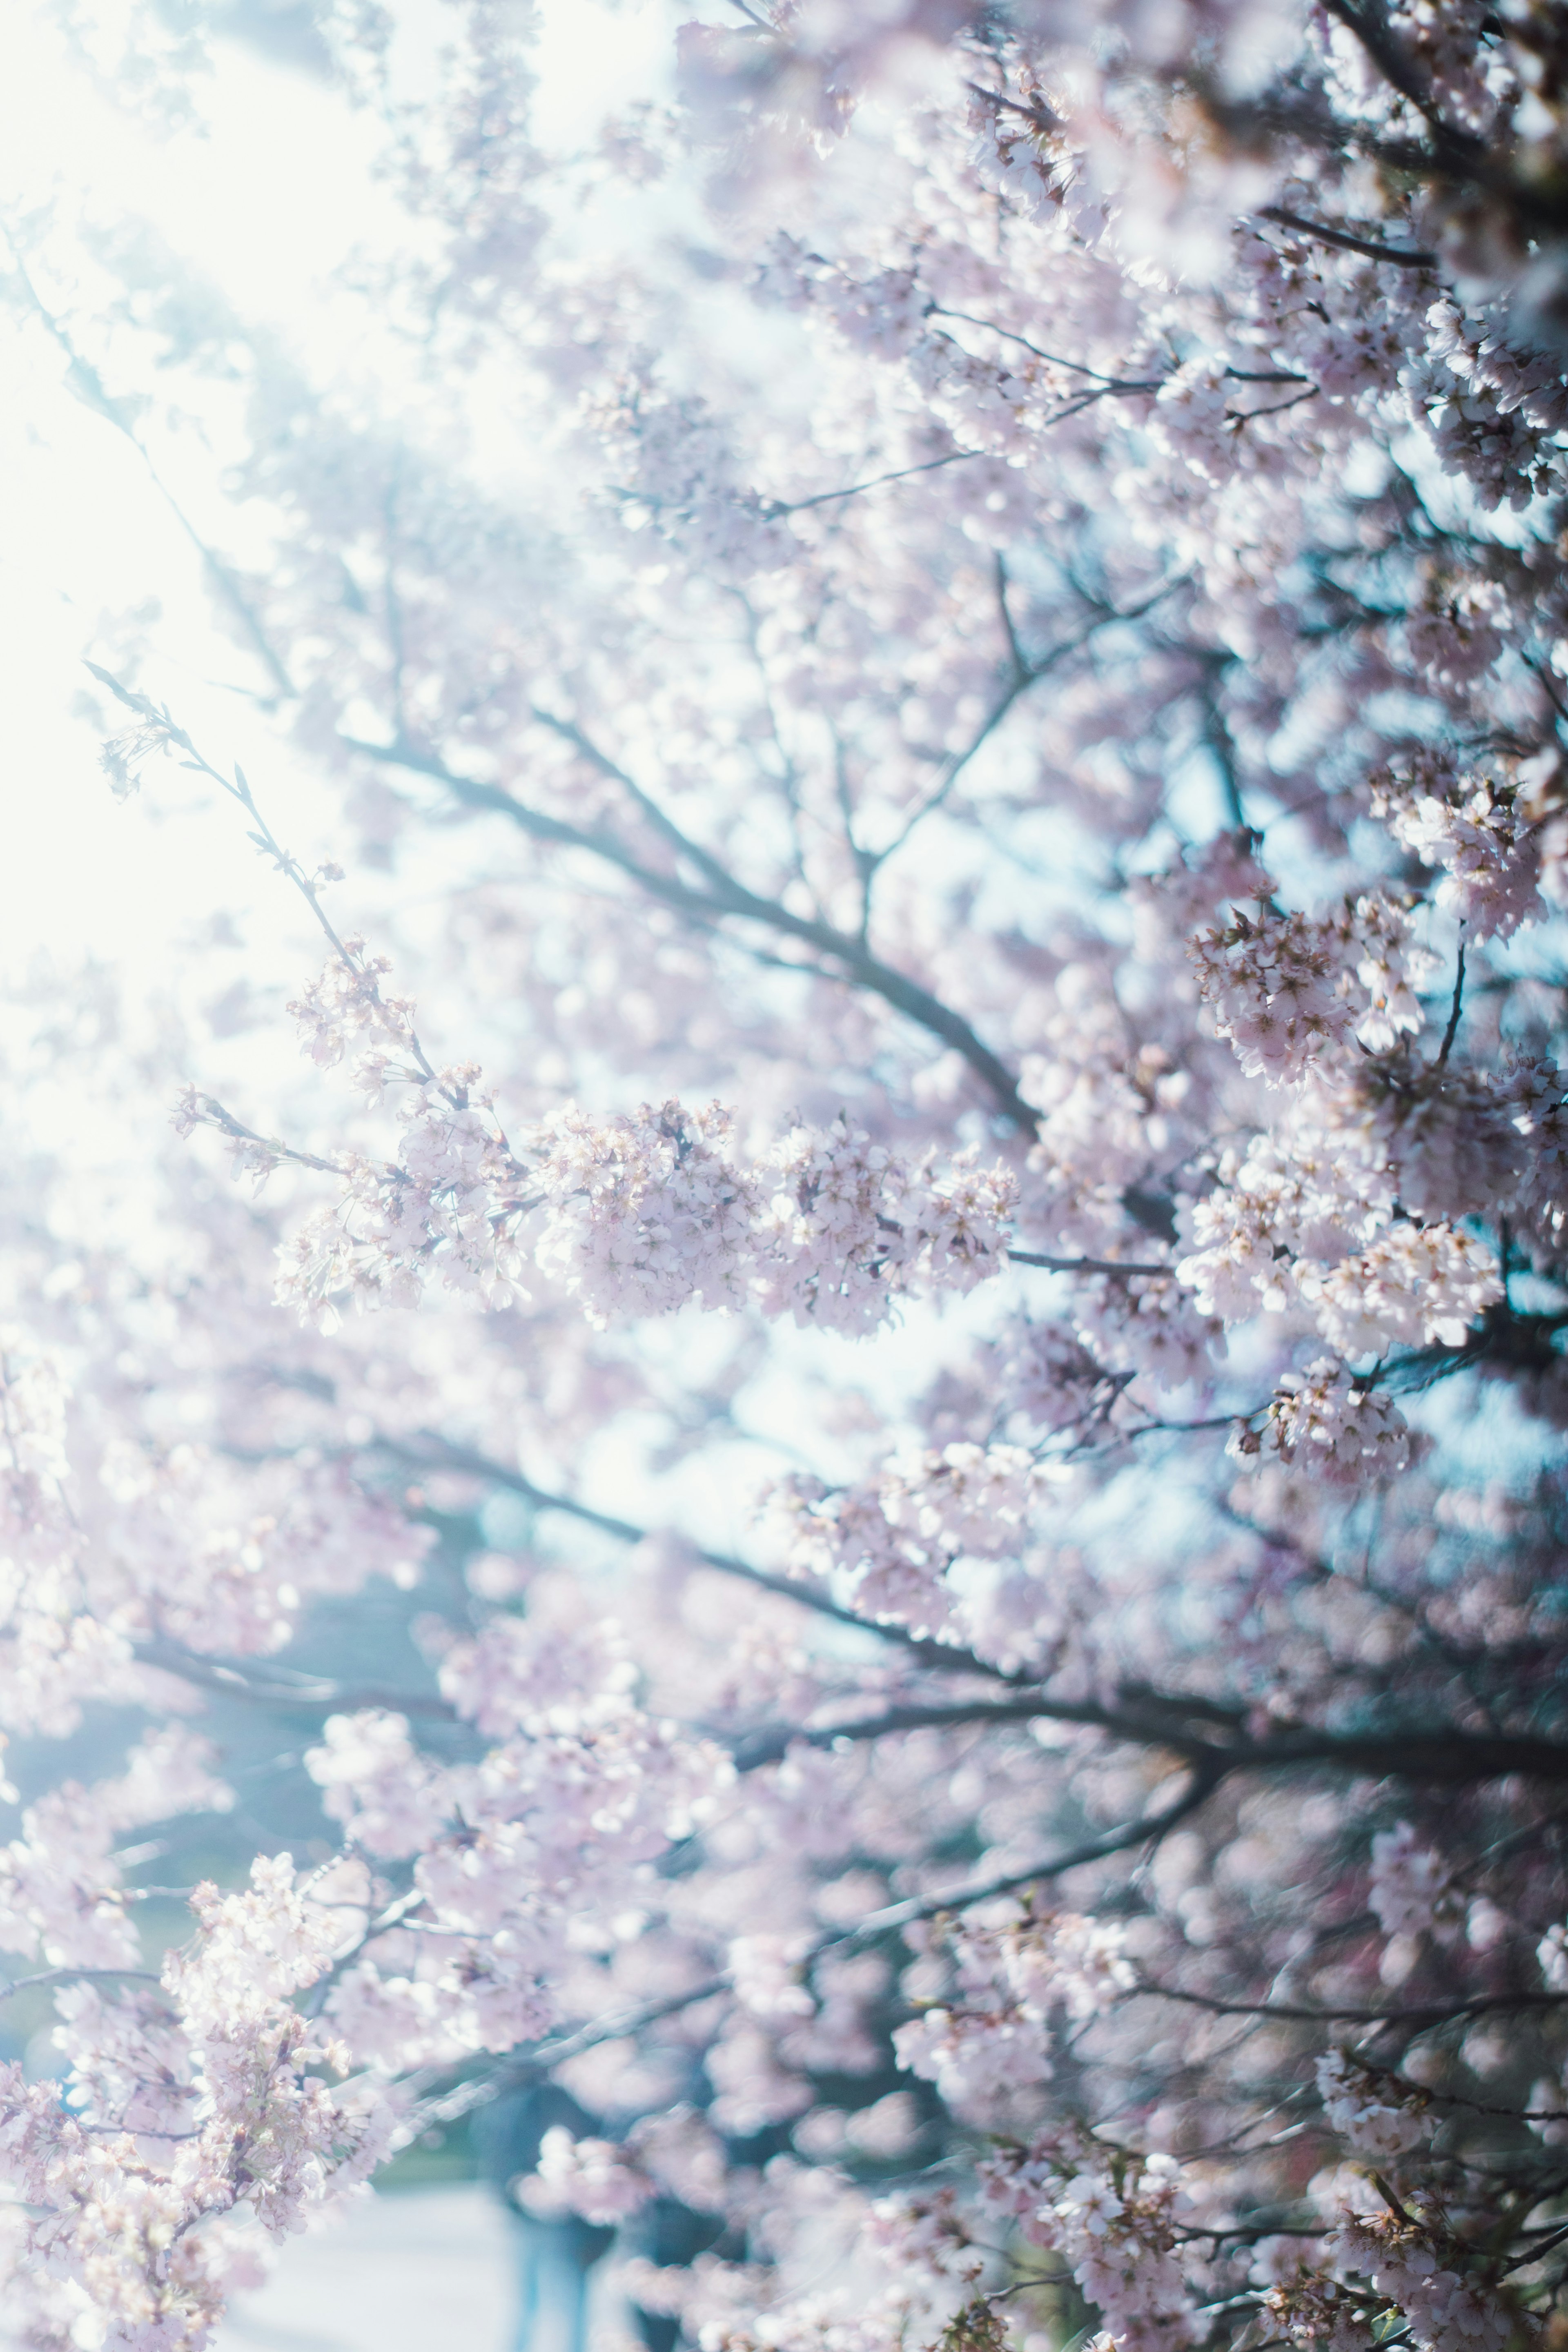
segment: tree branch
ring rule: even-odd
[[[976,1674],[991,1681],[1028,1685],[1030,1677],[1004,1670],[962,1647],[913,1634],[900,1624],[867,1620],[808,1581],[773,1573],[731,1555],[690,1544],[691,1556],[708,1567],[798,1604],[847,1627],[899,1644],[922,1664],[942,1672]],[[598,1510],[570,1496],[541,1488],[525,1475],[472,1449],[452,1444],[432,1433],[423,1432],[416,1444],[384,1438],[374,1441],[374,1449],[416,1468],[442,1469],[470,1475],[504,1486],[538,1509],[558,1511],[626,1543],[641,1543],[656,1531]]]
[[[1170,1263],[1117,1262],[1088,1258],[1068,1258],[1047,1255],[1008,1248],[1005,1254],[1010,1263],[1061,1273],[1081,1273],[1126,1278],[1142,1276],[1170,1276],[1173,1270]]]
[[[265,1680],[226,1661],[204,1657],[170,1643],[149,1642],[135,1645],[140,1663],[201,1688],[252,1704],[316,1712],[382,1710],[452,1721],[458,1720],[456,1710],[437,1694],[414,1692],[373,1685],[358,1686],[323,1676],[302,1675],[296,1681]]]
[[[1156,1983],[1138,1983],[1130,1997],[1147,1996],[1196,2007],[1215,2015],[1254,2017],[1305,2022],[1423,2025],[1489,2012],[1526,2011],[1568,2005],[1568,1993],[1546,1992],[1478,1996],[1456,2002],[1381,2009],[1279,2003],[1231,2001]]]
[[[267,635],[235,572],[202,537],[162,478],[148,449],[121,411],[121,404],[110,396],[94,367],[79,352],[63,326],[40,298],[9,228],[0,222],[0,229],[28,304],[68,362],[67,382],[77,397],[124,438],[138,454],[153,488],[206,568],[219,592],[234,612],[279,698],[294,698],[296,690],[284,666]]]
[[[101,1967],[94,1968],[60,1967],[45,1970],[0,1985],[0,2002],[26,1990],[81,1982],[143,1982],[157,1986],[163,1981],[157,1972],[142,1969]]]
[[[1158,1813],[1121,1826],[1025,1870],[935,1896],[909,1898],[869,1914],[852,1927],[820,1937],[805,1956],[807,1965],[826,1952],[858,1948],[905,1926],[965,1909],[1158,1839],[1207,1801],[1216,1782],[1200,1771],[1173,1803]],[[605,2042],[629,2037],[649,2025],[729,1990],[731,1979],[727,1972],[709,1978],[682,1992],[605,2019],[539,2044],[521,2061],[512,2060],[484,2085],[462,2084],[456,2095],[467,2105],[479,2104],[507,2088],[536,2079],[552,2067]]]
[[[840,1741],[865,1741],[920,1728],[979,1728],[1037,1719],[1081,1726],[1132,1744],[1169,1748],[1216,1778],[1281,1771],[1309,1766],[1452,1785],[1468,1785],[1515,1774],[1552,1781],[1568,1781],[1568,1745],[1524,1736],[1472,1734],[1455,1728],[1388,1735],[1305,1731],[1258,1740],[1215,1738],[1194,1728],[1195,1722],[1239,1721],[1239,1717],[1207,1702],[1152,1692],[1122,1692],[1115,1703],[1059,1700],[1040,1693],[1001,1701],[908,1703],[889,1707],[876,1715],[821,1727],[770,1727],[736,1743],[737,1767],[745,1771],[779,1759],[795,1745],[828,1748]]]
[[[1465,942],[1461,932],[1458,949],[1456,976],[1450,1013],[1437,1058],[1438,1067],[1446,1065],[1457,1034],[1462,1013],[1465,975]]]
[[[1435,251],[1391,247],[1326,224],[1310,221],[1280,206],[1262,207],[1257,217],[1280,226],[1317,242],[1352,251],[1372,258],[1406,267],[1435,268],[1439,257]]]
[[[1163,1837],[1168,1831],[1204,1805],[1225,1776],[1204,1766],[1197,1769],[1181,1794],[1161,1811],[1118,1827],[1047,1861],[963,1890],[936,1896],[910,1898],[869,1915],[849,1930],[821,1939],[810,1955],[866,1942],[900,1927],[971,1907]]]
[[[984,455],[982,451],[955,450],[931,460],[892,471],[837,491],[820,493],[799,500],[786,502],[766,501],[766,509],[773,516],[783,516],[847,499],[881,486],[901,480]]]
[[[382,763],[403,768],[439,782],[464,806],[504,816],[532,838],[550,845],[582,851],[614,866],[647,893],[682,915],[708,923],[731,919],[758,923],[799,940],[844,967],[847,977],[954,1048],[985,1085],[1000,1111],[1025,1133],[1032,1133],[1039,1115],[1021,1097],[1014,1076],[963,1017],[918,983],[873,955],[862,941],[818,919],[804,917],[747,888],[633,787],[660,834],[704,873],[710,887],[704,891],[647,865],[613,834],[591,831],[531,808],[500,786],[458,775],[439,761],[405,744],[384,745],[343,735],[343,745]],[[563,733],[570,723],[544,718],[542,722]],[[604,771],[628,783],[623,772],[608,762]],[[595,764],[605,765],[604,755],[585,750]]]
[[[945,761],[937,781],[887,846],[878,854],[878,864],[883,863],[904,846],[919,824],[941,806],[963,772],[1023,695],[1046,678],[1062,660],[1085,647],[1102,628],[1140,619],[1181,584],[1183,576],[1163,582],[1141,603],[1124,611],[1101,607],[1076,635],[1060,640],[1032,663],[1015,664],[1007,684],[965,747]],[[1013,637],[1010,615],[1007,634]]]

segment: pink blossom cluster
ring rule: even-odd
[[[1339,919],[1319,920],[1265,909],[1255,921],[1237,911],[1228,930],[1198,934],[1191,949],[1204,998],[1213,1004],[1218,1033],[1230,1040],[1244,1070],[1276,1085],[1300,1081],[1324,1049],[1342,1047],[1352,1037],[1384,1051],[1403,1034],[1421,1027],[1423,1015],[1414,991],[1430,973],[1435,959],[1409,940],[1409,918],[1386,899],[1366,897]]]
[[[342,1200],[319,1212],[284,1245],[278,1297],[304,1313],[334,1318],[343,1305],[413,1305],[431,1280],[500,1308],[522,1293],[524,1221],[541,1212],[532,1255],[542,1273],[580,1299],[589,1318],[603,1328],[616,1315],[664,1314],[693,1301],[721,1309],[757,1301],[764,1311],[856,1335],[886,1321],[900,1296],[924,1289],[964,1290],[999,1271],[1016,1189],[1008,1171],[977,1169],[971,1151],[941,1167],[933,1152],[913,1166],[839,1119],[827,1131],[796,1129],[755,1164],[735,1157],[731,1117],[718,1106],[692,1114],[675,1102],[605,1121],[571,1108],[511,1149],[463,1071],[455,1085],[424,1088],[403,1107],[405,1135],[395,1165],[348,1160]]]
[[[1231,1450],[1242,1458],[1261,1464],[1276,1459],[1323,1484],[1352,1490],[1403,1473],[1420,1454],[1420,1441],[1393,1401],[1372,1387],[1359,1384],[1332,1359],[1320,1359],[1300,1374],[1286,1374],[1259,1426],[1240,1423],[1232,1436]]]
[[[1182,2346],[1194,2339],[1196,2317],[1175,2246],[1186,2202],[1176,2159],[1159,2152],[1142,2156],[1109,2147],[1087,2134],[1068,2130],[986,2162],[983,2175],[986,2204],[992,2211],[1015,2217],[1027,2243],[1059,2255],[1088,2298],[1104,2315],[1111,2340],[1147,2352],[1159,2346]]]
[[[226,1896],[210,1885],[196,1892],[197,1937],[185,1953],[169,1956],[160,1993],[106,2000],[82,1990],[67,1999],[60,2035],[70,2063],[63,2105],[55,2083],[26,2084],[18,2066],[8,2066],[3,2163],[14,2194],[33,2209],[16,2252],[26,2284],[29,2323],[45,2336],[84,2345],[121,2340],[184,2348],[205,2341],[232,2275],[255,2274],[251,2242],[282,2238],[326,2200],[360,2185],[395,2143],[396,2116],[384,2094],[349,2084],[336,2090],[321,2069],[347,2071],[342,2052],[319,2046],[289,1996],[318,1980],[342,1940],[342,1917],[298,1889],[290,1856],[256,1863],[248,1891]]]

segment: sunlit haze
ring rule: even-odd
[[[97,738],[71,709],[85,684],[82,653],[105,625],[156,606],[145,684],[261,780],[300,855],[330,856],[335,834],[297,764],[282,760],[248,699],[258,683],[215,614],[202,561],[127,441],[89,406],[63,396],[68,363],[38,323],[7,327],[0,367],[0,672],[5,687],[5,854],[0,861],[0,967],[16,973],[42,949],[67,968],[85,952],[149,973],[216,908],[240,915],[259,953],[298,958],[304,933],[299,918],[195,779],[184,814],[155,826],[114,807],[97,765]],[[330,278],[353,257],[384,255],[406,235],[406,221],[374,170],[382,130],[323,80],[233,39],[216,42],[197,126],[169,137],[98,89],[64,44],[52,14],[21,0],[6,16],[0,89],[0,207],[26,209],[57,194],[101,220],[143,220],[253,322],[270,324],[321,374],[374,373],[384,386],[405,361],[393,338],[369,350],[365,305],[335,298]],[[538,50],[541,131],[567,147],[630,92],[661,88],[666,29],[660,11],[548,0]],[[401,12],[399,67],[416,95],[422,47],[442,36],[438,7]],[[187,462],[175,486],[198,514],[212,508],[213,450],[194,418]]]

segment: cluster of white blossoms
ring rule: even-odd
[[[528,1239],[538,1269],[580,1300],[591,1322],[670,1312],[689,1304],[729,1309],[749,1303],[804,1324],[859,1335],[884,1324],[900,1297],[925,1290],[964,1291],[1000,1270],[1017,1185],[1005,1167],[979,1168],[974,1151],[909,1160],[839,1118],[827,1129],[796,1126],[755,1161],[736,1153],[732,1116],[716,1103],[695,1112],[676,1102],[600,1118],[570,1105],[510,1143],[469,1065],[416,1086],[399,1110],[405,1134],[395,1164],[344,1156],[342,1198],[314,1213],[283,1247],[279,1298],[331,1328],[343,1306],[412,1305],[432,1281],[499,1308],[521,1295]],[[319,1061],[337,1058],[347,1025],[383,1016],[373,971],[360,988],[355,969],[310,1027],[307,1047]],[[239,1156],[262,1175],[289,1155],[242,1137]],[[186,1127],[207,1118],[195,1097],[180,1112]]]
[[[1183,2270],[1178,2241],[1189,2206],[1179,2161],[1163,2152],[1142,2153],[1110,2145],[1081,2127],[1069,2125],[985,2159],[980,2168],[984,2207],[994,2216],[1013,2219],[1027,2244],[1059,2255],[1086,2297],[1103,2317],[1109,2340],[1133,2352],[1174,2352],[1199,2334],[1194,2297]]]
[[[1041,2025],[1058,2009],[1079,2022],[1110,2008],[1137,1980],[1125,1953],[1125,1929],[1115,1921],[1099,1921],[1076,1913],[1042,1911],[1030,1903],[1009,1902],[972,1915],[952,1932],[953,1961],[966,1999],[1004,2000],[1028,2021]]]
[[[958,1562],[1022,1559],[1037,1623],[1046,1614],[1037,1580],[1026,1577],[1035,1509],[1066,1474],[1017,1445],[958,1443],[889,1465],[874,1482],[836,1491],[814,1477],[797,1475],[775,1483],[765,1496],[763,1518],[783,1540],[784,1571],[793,1578],[826,1580],[868,1619],[903,1623],[915,1633],[985,1643],[993,1582],[965,1588],[952,1577]],[[1004,1643],[1010,1638],[1004,1611],[994,1626]]]
[[[279,1249],[279,1298],[330,1330],[339,1318],[343,1306],[412,1306],[431,1280],[496,1307],[509,1304],[514,1294],[522,1260],[512,1235],[521,1172],[482,1107],[454,1104],[445,1088],[423,1088],[399,1107],[405,1133],[396,1162],[388,1164],[345,1157],[342,1196],[308,1219]]]
[[[1245,1148],[1229,1147],[1216,1159],[1214,1189],[1195,1199],[1189,1213],[1194,1247],[1174,1269],[1203,1310],[1238,1322],[1258,1311],[1300,1309],[1344,1358],[1383,1355],[1390,1347],[1457,1346],[1504,1293],[1496,1248],[1458,1221],[1511,1214],[1523,1235],[1554,1234],[1561,1220],[1565,1160],[1563,1078],[1553,1062],[1515,1055],[1498,1072],[1424,1060],[1387,1034],[1358,1054],[1317,1055],[1333,1024],[1323,1010],[1303,1052],[1280,1058],[1278,1074],[1305,1083],[1287,1116]],[[1384,995],[1377,1018],[1405,1024],[1395,991]],[[1292,1016],[1298,1042],[1309,1032]],[[1346,1012],[1338,1042],[1351,1034]]]
[[[741,577],[786,563],[796,548],[792,533],[768,502],[739,478],[721,425],[700,397],[672,398],[644,373],[622,383],[595,416],[619,477],[611,488],[625,522],[634,530],[651,524],[664,533],[679,533],[683,544],[702,550],[704,560]]]
[[[1354,2155],[1386,2159],[1416,2148],[1430,2133],[1429,2101],[1418,2086],[1400,2084],[1384,2070],[1372,2068],[1345,2050],[1332,2050],[1317,2061],[1316,2082],[1326,2121]]]
[[[1183,1209],[1188,1247],[1173,1270],[1201,1312],[1237,1326],[1264,1311],[1330,1345],[1338,1357],[1282,1379],[1265,1429],[1240,1440],[1346,1486],[1403,1470],[1415,1455],[1397,1409],[1340,1368],[1400,1349],[1461,1349],[1507,1298],[1498,1226],[1518,1245],[1549,1256],[1563,1218],[1568,1160],[1563,1078],[1553,1061],[1513,1049],[1491,1068],[1450,1057],[1463,1003],[1463,952],[1441,1048],[1423,1055],[1415,1042],[1429,1017],[1419,993],[1437,971],[1437,956],[1415,934],[1418,906],[1369,892],[1321,917],[1279,912],[1263,875],[1247,879],[1258,908],[1190,940],[1200,989],[1245,1073],[1289,1094],[1282,1112],[1258,1121],[1252,1138],[1208,1155],[1209,1181]],[[1468,926],[1471,938],[1504,937],[1542,908],[1535,891],[1536,854],[1518,789],[1460,778],[1435,751],[1413,755],[1375,779],[1372,801],[1398,840],[1443,871],[1436,903]],[[1175,893],[1191,899],[1203,877],[1179,871]]]
[[[544,2133],[535,2169],[521,2185],[521,2200],[529,2211],[551,2220],[570,2212],[598,2225],[623,2222],[657,2196],[677,2199],[698,2213],[726,2213],[743,2207],[745,2200],[727,2175],[723,2144],[705,2118],[692,2108],[679,2105],[637,2123],[622,2142],[575,2134],[558,2125]],[[662,2308],[656,2286],[645,2307]]]
[[[626,2159],[625,2151],[609,2142],[595,2137],[576,2137],[558,2125],[544,2133],[535,2169],[523,2185],[522,2195],[528,2211],[548,2219],[572,2212],[595,2224],[617,2224],[637,2211],[657,2191],[656,2182]]]
[[[1563,1171],[1563,1080],[1555,1064],[1541,1057],[1512,1056],[1496,1071],[1456,1070],[1404,1054],[1364,1059],[1315,1103],[1330,1149],[1359,1166],[1374,1198],[1396,1202],[1407,1214],[1429,1220],[1515,1211],[1523,1215],[1553,1213]]]
[[[226,1811],[233,1803],[232,1790],[210,1770],[215,1758],[209,1743],[177,1725],[153,1733],[129,1754],[123,1776],[85,1788],[71,1780],[46,1792],[23,1812],[19,1835],[0,1849],[0,1948],[52,1968],[136,1968],[141,1945],[124,1897],[123,1874],[113,1851],[127,1831],[184,1813]]]
[[[1356,1255],[1325,1269],[1308,1261],[1295,1267],[1300,1294],[1321,1331],[1346,1358],[1384,1353],[1392,1345],[1462,1347],[1468,1331],[1503,1294],[1497,1258],[1489,1244],[1447,1223],[1420,1226],[1406,1223],[1394,1225]]]
[[[1256,1139],[1243,1156],[1228,1150],[1219,1160],[1215,1188],[1193,1204],[1190,1226],[1195,1247],[1176,1264],[1176,1280],[1194,1293],[1200,1310],[1239,1323],[1263,1308],[1279,1314],[1295,1307],[1343,1355],[1383,1354],[1390,1346],[1459,1345],[1475,1319],[1503,1295],[1498,1259],[1489,1243],[1443,1218],[1425,1224],[1396,1217],[1389,1172],[1359,1165],[1353,1152],[1335,1153],[1327,1136],[1308,1134],[1296,1153],[1281,1137]]]
[[[1037,2025],[1017,2012],[995,2014],[952,2011],[939,2004],[897,2030],[893,2042],[899,2065],[935,2085],[944,2103],[961,2116],[981,2113],[1010,2094],[1050,2080],[1055,2068]]]
[[[1099,1921],[1078,1914],[1066,1913],[1037,1917],[1032,1915],[1002,1934],[1002,1957],[1005,1974],[1026,2013],[1043,2012],[1058,2004],[1070,2019],[1080,2021],[1107,2009],[1135,1983],[1134,1970],[1125,1954],[1125,1929],[1115,1921]]]
[[[1537,1947],[1537,1958],[1544,1981],[1552,1990],[1568,1994],[1568,1926],[1559,1922],[1552,1927]]]
[[[1354,1489],[1403,1473],[1421,1454],[1423,1444],[1389,1397],[1379,1390],[1359,1383],[1333,1359],[1319,1359],[1303,1372],[1285,1374],[1258,1426],[1243,1421],[1232,1432],[1229,1451],[1261,1466],[1275,1460],[1326,1486]]]
[[[384,994],[381,983],[392,968],[390,958],[367,954],[363,939],[353,934],[343,941],[344,955],[331,957],[321,971],[286,1008],[299,1025],[301,1049],[320,1068],[336,1066],[357,1042],[373,1041],[355,1069],[356,1081],[372,1097],[378,1097],[386,1084],[391,1053],[400,1050],[406,1063],[417,1051],[412,1002]],[[416,1076],[417,1072],[402,1070],[399,1075]]]
[[[1373,1050],[1386,1050],[1399,1035],[1420,1029],[1425,1014],[1415,992],[1435,969],[1436,958],[1413,939],[1411,915],[1383,895],[1357,898],[1341,915],[1316,919],[1264,907],[1254,919],[1237,909],[1227,929],[1199,932],[1189,946],[1202,993],[1213,1008],[1217,1033],[1230,1040],[1245,1072],[1276,1085],[1300,1082],[1321,1054],[1354,1037]]]
[[[1005,1256],[1005,1234],[1016,1197],[1016,1181],[1005,1167],[979,1168],[973,1151],[942,1162],[932,1151],[913,1164],[839,1118],[827,1130],[796,1128],[762,1164],[764,1186],[771,1186],[759,1252],[758,1291],[766,1310],[854,1335],[887,1320],[890,1302],[902,1293],[924,1289],[963,1292],[999,1271]]]
[[[133,1422],[118,1428],[73,1389],[58,1355],[14,1325],[0,1349],[0,1729],[61,1736],[75,1729],[89,1699],[143,1703],[152,1685],[138,1645],[172,1643],[242,1655],[275,1651],[289,1640],[309,1601],[330,1591],[347,1596],[375,1574],[405,1586],[416,1580],[428,1537],[337,1463],[273,1464],[247,1478],[217,1449],[176,1443]]]
[[[808,1949],[805,1937],[784,1937],[771,1933],[733,1937],[729,1948],[730,1977],[736,1999],[742,2007],[760,2019],[810,2016],[818,2005],[803,1980],[801,1964]]]
[[[1009,1901],[961,1924],[952,1935],[953,1965],[963,2004],[933,2006],[895,2032],[892,2044],[899,2064],[937,2085],[943,2099],[960,2112],[980,2112],[1026,2085],[1052,2078],[1051,2021],[1061,2014],[1077,2025],[1110,2009],[1136,1982],[1119,1925],[1068,1913],[1053,1914]]]
[[[195,1940],[164,1960],[160,1989],[106,1995],[84,1985],[66,1998],[58,2038],[69,2063],[64,2083],[26,2083],[19,2065],[5,2067],[4,2166],[8,2184],[30,2209],[22,2228],[17,2299],[7,2316],[45,2341],[90,2347],[118,2343],[196,2352],[220,2312],[227,2287],[258,2274],[252,2242],[283,2238],[328,2200],[360,2187],[396,2142],[396,2102],[369,2082],[333,2086],[347,2069],[346,2052],[320,2042],[291,1997],[320,1980],[344,1941],[344,1910],[313,1899],[285,1854],[256,1862],[247,1890],[225,1895],[209,1885],[195,1892]]]
[[[629,1695],[626,1662],[614,1626],[563,1628],[543,1612],[535,1620],[494,1619],[476,1639],[451,1646],[441,1663],[443,1696],[491,1742],[476,1762],[441,1766],[414,1749],[405,1717],[374,1708],[328,1719],[323,1742],[303,1760],[353,1848],[386,1861],[412,1863],[417,1920],[370,1937],[326,2000],[326,2013],[360,2063],[391,2063],[412,2042],[432,2061],[454,2062],[479,2051],[502,2052],[557,2022],[570,1952],[600,1903],[618,1901],[626,1878],[708,1819],[733,1774],[724,1753],[639,1708]]]
[[[752,1268],[757,1199],[747,1172],[736,1165],[731,1148],[733,1123],[719,1105],[695,1113],[672,1103],[607,1121],[569,1109],[553,1124],[537,1167],[537,1187],[549,1207],[536,1254],[541,1268],[581,1298],[591,1318],[604,1325],[617,1312],[657,1315],[697,1300],[711,1307],[736,1304],[745,1295]]]
[[[1451,2266],[1457,2248],[1444,2244],[1441,2231],[1408,2215],[1346,2216],[1334,2234],[1333,2252],[1340,2266],[1368,2279],[1375,2294],[1400,2315],[1418,2352],[1503,2352],[1521,2327],[1521,2314],[1510,2294],[1483,2277],[1466,2274]]]
[[[57,1517],[59,1486],[69,1472],[66,1446],[68,1387],[57,1359],[38,1349],[28,1332],[13,1325],[0,1330],[0,1375],[4,1381],[4,1463],[0,1465],[0,1523],[8,1546],[36,1538]]]
[[[532,1187],[547,1205],[535,1258],[603,1323],[615,1314],[662,1313],[696,1300],[709,1307],[733,1307],[753,1298],[765,1312],[856,1335],[885,1322],[900,1296],[924,1289],[965,1289],[1000,1270],[1016,1187],[1005,1169],[979,1170],[962,1155],[942,1168],[931,1154],[914,1165],[839,1119],[828,1129],[795,1128],[761,1159],[748,1164],[732,1152],[732,1120],[718,1105],[695,1115],[673,1103],[606,1121],[567,1111],[532,1145]]]
[[[1496,776],[1461,773],[1443,756],[1428,751],[1382,772],[1373,783],[1372,806],[1396,840],[1442,876],[1434,902],[1462,920],[1472,939],[1506,938],[1542,913],[1540,825],[1531,819],[1529,786],[1539,779],[1505,782]]]
[[[1375,1833],[1371,1845],[1370,1904],[1385,1936],[1405,1937],[1453,1933],[1463,1912],[1448,1865],[1407,1822],[1400,1822],[1389,1830]]]
[[[1484,508],[1494,509],[1505,502],[1517,512],[1550,486],[1565,416],[1561,374],[1549,352],[1510,350],[1495,304],[1468,317],[1456,301],[1447,297],[1432,305],[1426,317],[1429,338],[1426,364],[1406,371],[1411,411],[1430,433],[1438,455],[1448,468],[1464,476]]]

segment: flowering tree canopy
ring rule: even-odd
[[[539,116],[525,0],[444,0],[444,15],[316,0],[310,56],[376,136],[403,228],[331,298],[398,366],[327,364],[241,312],[142,226],[42,193],[0,223],[14,337],[159,485],[195,542],[276,772],[311,780],[339,866],[296,854],[269,786],[182,702],[180,668],[136,616],[109,616],[88,646],[108,825],[145,825],[175,791],[247,835],[317,940],[310,973],[237,969],[215,923],[208,992],[144,1021],[83,974],[77,1017],[13,1018],[0,1223],[0,1704],[22,1810],[0,1857],[0,1943],[58,2062],[0,2074],[5,2322],[37,2347],[197,2352],[233,2286],[417,2136],[545,2081],[572,2095],[515,2193],[528,2210],[617,2226],[629,2307],[701,2352],[999,2352],[1004,2343],[1495,2352],[1568,2341],[1568,13],[1550,1],[743,0],[669,29],[670,70],[574,143]],[[77,0],[58,34],[123,102],[200,127],[209,13]],[[119,1122],[97,1165],[50,1141],[62,1086]]]

